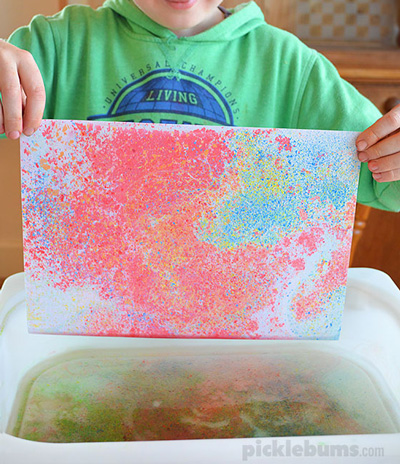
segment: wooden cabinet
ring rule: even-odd
[[[317,2],[313,0],[256,0],[263,11],[268,23],[299,35],[308,45],[318,50],[334,63],[342,77],[350,82],[364,95],[368,98],[384,113],[396,104],[400,103],[400,50],[397,45],[398,38],[400,2],[395,0],[372,0],[368,2],[359,0],[346,1],[342,0],[323,0]],[[384,271],[400,286],[400,213],[391,213],[357,205],[351,265],[357,267],[370,267]],[[222,3],[227,7],[234,7],[242,1],[228,0]],[[299,27],[307,22],[311,22],[309,27]]]
[[[350,50],[342,51],[325,49],[321,50],[336,66],[340,74],[355,86],[359,91],[376,104],[383,113],[388,111],[396,104],[400,103],[400,50],[362,50],[354,51]],[[369,218],[360,220],[359,228],[365,222],[365,227],[359,237],[352,261],[352,267],[372,267],[383,271],[390,275],[400,288],[400,213],[391,213],[370,208],[369,213],[359,207],[358,216],[367,214]]]

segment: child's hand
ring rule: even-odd
[[[372,173],[374,179],[379,182],[387,182],[400,180],[400,105],[398,105],[391,110],[358,136],[356,143],[358,155],[360,161],[368,161],[368,167]]]
[[[22,132],[26,135],[31,135],[40,125],[45,105],[45,90],[42,78],[39,70],[31,54],[12,45],[0,39],[0,92],[2,99],[0,103],[0,134],[5,132],[7,137],[11,139],[18,139]]]

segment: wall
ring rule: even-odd
[[[18,27],[28,24],[33,16],[37,14],[52,15],[58,11],[59,0],[0,0],[0,9],[1,13],[0,18],[0,37],[7,38],[11,33],[14,30]]]

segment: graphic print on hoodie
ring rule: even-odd
[[[227,99],[220,90],[207,80],[195,74],[181,70],[175,76],[170,68],[153,71],[123,87],[112,102],[109,111],[105,114],[91,116],[87,119],[115,120],[137,122],[156,122],[170,124],[176,123],[183,124],[203,124],[207,122],[212,124],[234,126],[234,120],[231,108]]]

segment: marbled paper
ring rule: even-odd
[[[21,147],[24,247],[29,331],[36,333],[87,334],[115,336],[290,339],[335,339],[339,334],[344,303],[359,167],[354,146],[356,134],[345,132],[68,121],[44,121],[34,136],[23,138]]]

